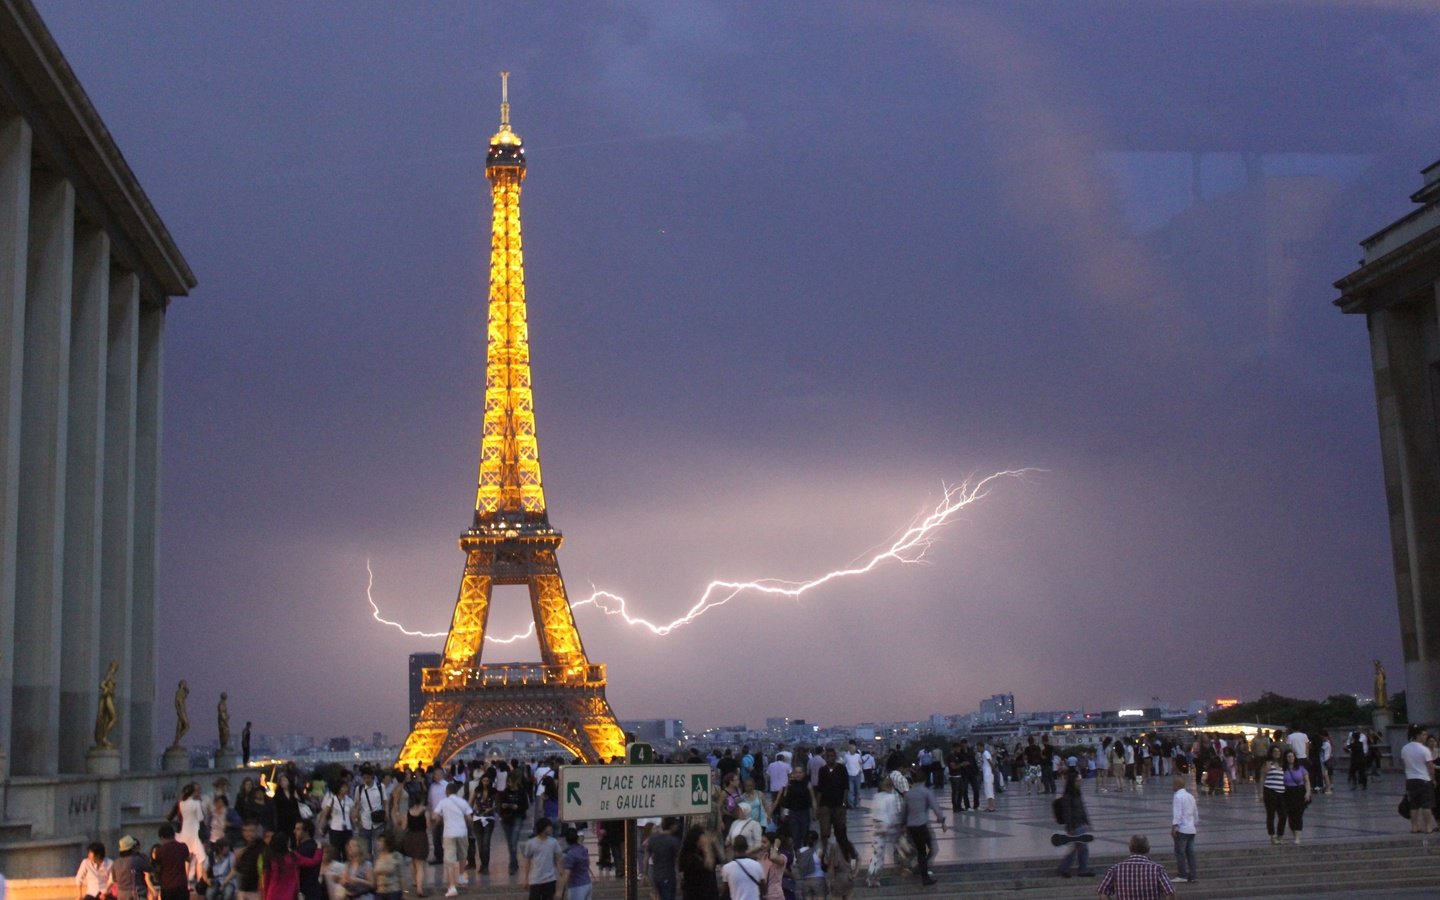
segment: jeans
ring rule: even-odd
[[[851,808],[858,808],[859,804],[859,795],[861,784],[862,776],[857,774],[849,777],[849,791],[848,800]]]
[[[811,825],[811,809],[795,810],[788,810],[787,827],[796,847],[804,847],[806,843],[806,837]]]
[[[1182,833],[1177,831],[1173,835],[1174,850],[1177,860],[1177,866],[1180,877],[1190,881],[1197,878],[1196,862],[1194,845],[1195,834]]]
[[[382,829],[374,829],[368,830],[363,828],[358,832],[358,836],[361,846],[365,851],[367,859],[375,859],[375,847]]]
[[[1090,872],[1089,857],[1089,844],[1084,842],[1075,842],[1070,844],[1070,848],[1061,862],[1058,871],[1063,874],[1068,873],[1072,864],[1076,864],[1078,872],[1085,873]],[[1072,830],[1067,829],[1067,833],[1073,835],[1080,835],[1088,832],[1088,826],[1082,825]]]
[[[588,883],[583,885],[567,885],[566,892],[566,900],[590,900],[592,895],[593,883]]]
[[[491,842],[495,828],[495,820],[491,818],[485,825],[477,821],[475,829],[475,844],[478,861],[478,871],[482,873],[488,872],[491,852]]]
[[[915,848],[916,858],[916,873],[925,883],[930,881],[928,862],[931,852],[931,834],[928,824],[918,826],[907,826],[907,831]]]
[[[652,869],[652,880],[651,884],[659,900],[676,900],[677,892],[677,884],[672,874],[669,878],[659,879],[655,878]]]
[[[515,816],[509,819],[501,818],[501,826],[507,843],[509,854],[509,872],[513,874],[519,869],[518,861],[517,848],[521,828],[523,824],[523,817]]]

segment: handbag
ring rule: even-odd
[[[1400,801],[1397,810],[1400,817],[1409,820],[1411,816],[1411,805],[1407,794]]]

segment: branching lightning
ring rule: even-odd
[[[876,550],[846,567],[832,571],[808,581],[796,581],[764,578],[753,581],[712,581],[684,615],[668,623],[658,624],[630,614],[624,597],[595,588],[590,596],[572,603],[572,609],[593,606],[607,615],[622,617],[628,625],[645,629],[656,635],[666,635],[744,593],[750,593],[794,599],[833,580],[865,574],[885,563],[917,564],[923,561],[926,553],[933,544],[938,530],[948,523],[963,509],[986,496],[997,479],[1022,478],[1039,470],[1027,468],[998,472],[979,479],[944,487],[941,500],[933,509],[920,515],[887,546]],[[398,623],[384,618],[373,598],[373,572],[367,557],[367,597],[377,621],[410,636],[435,638],[446,637],[448,632],[427,632],[410,630]],[[525,631],[503,638],[488,636],[484,640],[497,644],[509,644],[534,635],[535,627],[533,621]]]

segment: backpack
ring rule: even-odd
[[[1052,803],[1052,812],[1057,823],[1062,825],[1066,824],[1065,813],[1063,802],[1063,797],[1057,797]]]
[[[798,876],[803,879],[810,877],[814,869],[815,850],[810,847],[804,847],[800,849],[796,858],[795,869]]]

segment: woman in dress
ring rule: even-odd
[[[188,847],[191,855],[187,865],[187,874],[189,883],[193,886],[205,869],[206,847],[200,836],[201,823],[206,819],[205,805],[202,800],[199,783],[191,783],[184,787],[178,806],[180,818],[180,828],[176,838]]]
[[[743,783],[744,789],[742,796],[743,801],[750,804],[750,818],[758,823],[762,832],[773,833],[775,829],[770,814],[770,803],[764,792],[758,789],[753,779],[745,779]]]
[[[425,897],[426,879],[425,869],[429,846],[429,840],[427,828],[427,809],[424,795],[420,794],[411,803],[406,810],[405,823],[405,831],[402,843],[402,851],[410,861],[414,887],[417,897]]]
[[[1284,754],[1284,808],[1287,821],[1293,834],[1295,844],[1300,843],[1303,826],[1303,815],[1306,807],[1311,802],[1312,790],[1308,770],[1300,764],[1293,750],[1287,749]]]
[[[301,815],[299,810],[300,798],[288,774],[282,771],[278,774],[274,796],[272,800],[274,809],[275,829],[293,835],[294,828]]]
[[[719,900],[719,891],[715,873],[716,853],[713,835],[702,826],[694,825],[686,832],[678,858],[681,894],[682,900]]]

